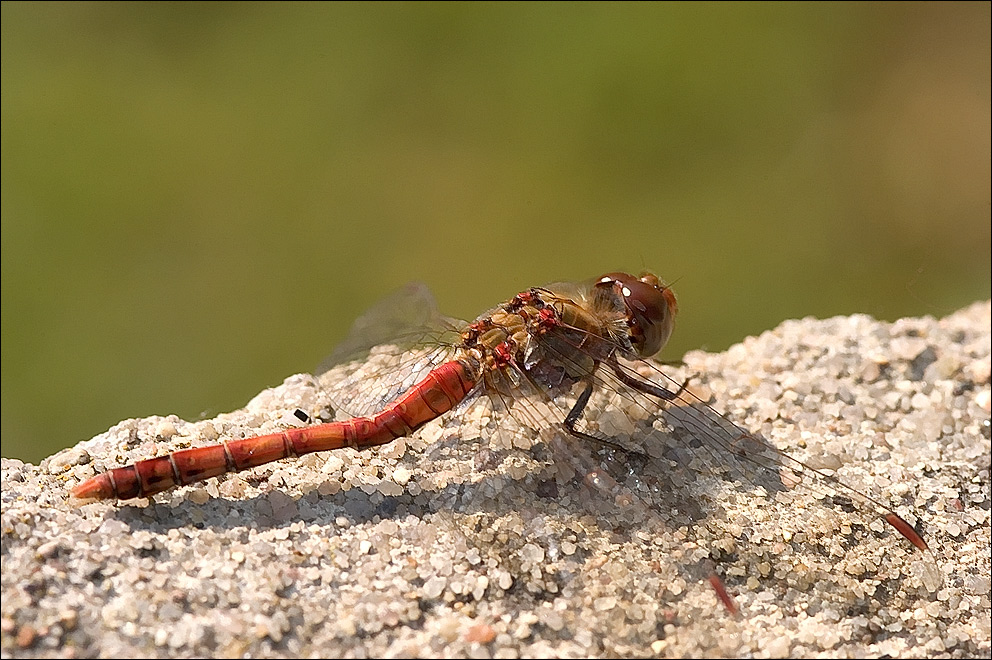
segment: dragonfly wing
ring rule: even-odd
[[[421,380],[436,367],[452,358],[459,334],[466,322],[442,316],[429,289],[423,283],[412,283],[393,293],[374,305],[356,320],[347,336],[317,369],[317,379],[328,395],[340,418],[373,415]]]
[[[374,347],[389,344],[403,348],[412,348],[429,343],[453,343],[466,322],[440,315],[434,296],[424,283],[413,282],[394,292],[373,305],[354,321],[348,334],[335,348],[331,355],[320,364],[316,371],[317,376],[336,366],[365,359]]]
[[[859,519],[858,524],[873,527],[873,520],[886,522],[920,550],[927,550],[926,543],[916,530],[877,497],[845,481],[833,472],[842,465],[836,460],[825,460],[822,469],[812,465],[815,456],[808,458],[783,451],[762,435],[747,431],[713,409],[708,402],[708,391],[697,392],[690,386],[682,389],[683,382],[665,373],[656,362],[641,360],[619,364],[622,375],[600,370],[598,384],[627,406],[625,414],[636,430],[629,437],[639,444],[634,449],[686,478],[685,486],[715,507],[723,506],[731,516],[737,491],[746,490],[752,496],[763,496],[782,505],[779,519],[785,528],[789,518],[796,532],[805,530],[809,515],[830,517],[832,511],[837,521]],[[627,386],[631,380],[659,387],[676,396],[670,401],[642,394]],[[808,495],[820,504],[815,513],[803,512],[798,500],[805,500]],[[652,422],[647,433],[641,417]]]

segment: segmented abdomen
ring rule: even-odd
[[[451,409],[466,397],[478,381],[476,371],[460,360],[453,360],[436,367],[421,381],[375,416],[357,418],[302,428],[288,429],[279,433],[226,442],[210,446],[181,450],[96,475],[73,488],[72,495],[78,498],[125,499],[150,496],[175,486],[189,484],[229,472],[241,471],[280,459],[321,451],[350,447],[360,450],[384,444],[408,434]]]

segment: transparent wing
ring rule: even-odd
[[[854,510],[870,518],[883,519],[922,551],[928,549],[920,534],[876,497],[777,448],[759,434],[751,433],[730,421],[708,404],[709,393],[692,389],[651,360],[618,360],[610,364],[603,362],[589,379],[595,391],[576,426],[576,430],[611,447],[621,447],[633,454],[625,479],[635,490],[666,490],[666,501],[674,502],[695,520],[704,515],[703,507],[722,509],[730,516],[743,488],[753,496],[768,497],[779,503],[788,503],[793,492],[805,493],[843,513],[849,521]],[[575,342],[557,350],[558,361],[582,367],[582,345]],[[575,402],[575,391],[559,393],[549,398],[558,410],[559,425]],[[795,518],[796,531],[802,531],[803,517]],[[784,506],[784,516],[796,513]],[[546,342],[546,346],[566,345],[559,342]],[[550,416],[543,411],[539,416],[545,420]]]
[[[385,344],[413,347],[424,344],[425,339],[437,343],[450,343],[456,339],[459,331],[465,326],[465,322],[443,316],[439,313],[435,299],[427,286],[419,282],[413,282],[392,293],[373,305],[354,321],[348,335],[335,348],[331,355],[321,363],[315,374],[319,375],[338,365],[365,359],[373,348]]]
[[[340,417],[368,416],[377,412],[423,378],[434,368],[451,358],[458,335],[466,322],[442,316],[438,311],[435,300],[427,287],[420,283],[412,283],[393,293],[374,305],[354,322],[349,333],[317,370],[317,380],[326,391]]]

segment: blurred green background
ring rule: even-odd
[[[865,312],[889,320],[908,315],[944,315],[990,294],[990,3],[744,4],[444,4],[2,3],[2,454],[34,462],[129,417],[176,413],[188,419],[233,409],[290,374],[314,369],[368,304],[411,279],[429,283],[447,313],[469,318],[531,284],[591,277],[608,270],[651,268],[675,284],[683,312],[665,359],[694,348],[720,350],[789,318]]]

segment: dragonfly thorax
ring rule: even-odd
[[[514,383],[524,376],[547,391],[566,389],[579,381],[588,380],[601,361],[613,359],[616,354],[631,355],[635,353],[627,328],[626,313],[622,300],[608,292],[594,292],[589,298],[558,290],[553,285],[548,288],[532,289],[519,294],[503,305],[480,317],[461,333],[463,355],[468,355],[481,371],[507,378]],[[604,303],[603,299],[613,296],[613,300]]]

